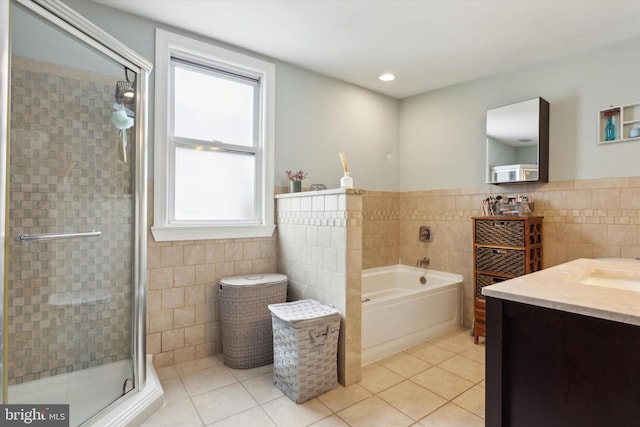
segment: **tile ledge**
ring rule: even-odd
[[[306,197],[315,196],[330,195],[339,194],[358,195],[362,195],[367,193],[364,189],[351,189],[339,188],[337,189],[331,189],[316,191],[305,191],[294,193],[283,193],[275,195],[276,199],[285,198]]]

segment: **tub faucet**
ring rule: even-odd
[[[417,261],[416,265],[422,267],[428,266],[430,262],[429,258],[428,257],[424,257],[424,258]]]

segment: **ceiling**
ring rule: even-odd
[[[640,0],[93,0],[99,3],[206,36],[397,98],[402,98],[470,80],[541,62],[627,39],[640,36]],[[392,82],[382,83],[376,78],[384,72],[393,72],[398,78]]]

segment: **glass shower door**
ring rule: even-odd
[[[133,150],[135,133],[131,127],[135,120],[135,105],[122,91],[134,88],[136,74],[113,59],[20,7],[12,5],[8,206],[7,326],[8,350],[4,366],[8,382],[8,403],[70,404],[71,425],[79,425],[132,389],[134,385],[133,365],[134,231],[135,216]]]

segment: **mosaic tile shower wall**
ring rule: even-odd
[[[8,374],[11,385],[129,358],[131,353],[131,311],[133,264],[132,230],[133,216],[131,147],[126,164],[120,160],[117,131],[110,120],[117,78],[20,58],[12,57],[9,202],[8,335],[9,348]],[[102,231],[102,236],[48,241],[17,242],[14,237],[27,234],[80,232],[90,230]],[[134,133],[129,130],[129,147],[133,146]]]

